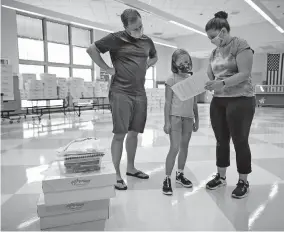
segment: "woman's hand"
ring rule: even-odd
[[[164,132],[167,134],[169,134],[171,129],[171,127],[170,123],[165,123],[164,128]]]
[[[210,80],[212,81],[208,81],[205,86],[205,89],[211,91],[218,91],[222,89],[223,87],[224,89],[224,86],[223,81],[217,80]]]
[[[199,128],[199,120],[195,120],[193,124],[193,132],[197,132]]]

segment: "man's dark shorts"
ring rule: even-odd
[[[110,92],[109,97],[110,104],[112,113],[113,125],[113,134],[125,134],[129,131],[133,131],[139,133],[143,133],[145,127],[147,116],[147,99],[146,95],[142,96],[133,96],[121,93],[114,92]]]

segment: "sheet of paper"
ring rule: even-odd
[[[195,73],[190,77],[189,77],[184,80],[179,82],[172,86],[172,89],[181,101],[184,101],[194,97],[206,91],[204,87],[205,87],[206,82],[210,81],[205,72],[197,72],[199,73]]]

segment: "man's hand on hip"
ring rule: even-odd
[[[114,75],[115,73],[115,69],[113,68],[109,68],[105,71],[110,75]]]

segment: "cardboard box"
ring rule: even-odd
[[[113,186],[116,182],[116,176],[114,168],[112,162],[106,162],[101,164],[101,169],[98,171],[87,173],[75,173],[67,174],[64,166],[64,162],[63,161],[59,162],[54,162],[50,167],[45,174],[45,178],[42,182],[43,193],[49,193],[65,191],[69,191],[81,189],[86,188],[95,188],[107,186]]]
[[[78,212],[87,211],[104,210],[109,208],[110,200],[110,199],[99,200],[86,202],[84,201],[67,204],[49,206],[45,204],[44,194],[41,194],[38,203],[37,208],[37,212],[39,217],[45,217],[58,215],[67,214]]]
[[[63,226],[69,226],[67,225],[77,224],[81,223],[94,221],[105,220],[109,218],[109,208],[103,210],[87,211],[78,212],[70,214],[65,214],[52,216],[44,217],[40,218],[40,228],[43,229],[53,228]]]
[[[105,226],[106,220],[97,220],[99,221],[88,222],[77,224],[70,225],[66,226],[63,226],[54,228],[44,229],[44,231],[103,231],[105,230]]]
[[[85,188],[80,190],[72,191],[66,191],[50,193],[46,193],[44,194],[45,200],[45,204],[48,206],[65,204],[69,204],[82,201],[82,199],[85,201],[93,201],[98,200],[109,199],[115,197],[115,192],[114,185],[110,185],[112,186],[108,186],[96,188]]]
[[[46,79],[44,80],[48,80],[55,79],[56,81],[56,74],[55,74],[44,73],[40,74],[40,79],[42,80]]]

